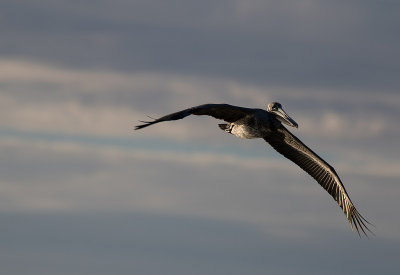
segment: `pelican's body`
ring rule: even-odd
[[[365,235],[366,233],[365,229],[369,231],[365,223],[368,223],[358,212],[351,201],[349,196],[339,177],[333,167],[326,162],[304,144],[281,124],[283,123],[293,127],[298,127],[297,123],[283,111],[281,104],[276,102],[271,102],[268,106],[267,110],[246,108],[234,106],[226,104],[206,104],[190,108],[147,122],[142,121],[144,124],[136,126],[136,130],[161,122],[181,119],[190,115],[208,115],[218,119],[221,119],[229,123],[218,125],[221,129],[240,138],[247,139],[262,138],[281,154],[295,163],[314,178],[334,199],[342,209],[348,220],[352,228],[354,226],[360,235],[359,227]]]
[[[219,127],[223,130],[236,136],[244,139],[261,138],[269,134],[274,123],[274,118],[272,114],[264,110],[260,109],[254,109],[253,114],[245,117],[237,121],[227,124],[219,124]]]

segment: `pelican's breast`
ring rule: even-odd
[[[244,124],[234,124],[231,131],[232,134],[240,138],[246,139],[259,138],[263,137],[264,135],[261,134],[261,131],[255,127]]]

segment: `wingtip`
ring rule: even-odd
[[[142,123],[144,123],[136,126],[135,126],[134,130],[138,130],[144,128],[153,124],[156,123],[156,119],[149,116],[147,116],[148,118],[153,119],[153,121],[149,121],[137,120]]]
[[[370,239],[370,233],[372,236],[376,236],[375,234],[366,224],[376,227],[373,224],[368,221],[356,210],[351,214],[351,216],[349,220],[352,231],[355,229],[355,230],[360,238],[363,236],[368,237],[366,238]]]
[[[146,124],[143,124],[135,126],[134,130],[138,130],[146,127],[150,125],[151,123],[146,122]]]
[[[143,123],[144,124],[136,125],[134,129],[134,130],[138,130],[148,126],[152,123],[151,122],[139,120],[139,122]]]

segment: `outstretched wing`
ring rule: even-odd
[[[190,115],[206,115],[229,122],[233,122],[238,120],[244,117],[249,114],[253,113],[253,109],[246,108],[234,106],[226,104],[204,104],[177,112],[164,116],[153,121],[140,121],[144,123],[135,127],[135,130],[141,129],[150,125],[165,121],[177,120],[182,119]]]
[[[372,233],[366,225],[367,221],[361,216],[353,204],[334,168],[331,166],[305,145],[296,137],[287,130],[284,126],[280,126],[275,133],[263,138],[276,150],[281,154],[295,163],[316,180],[334,199],[342,209],[348,220],[352,229],[353,229],[353,224],[360,236],[360,228],[364,234],[367,235],[366,230]]]

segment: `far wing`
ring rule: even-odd
[[[246,108],[225,104],[204,104],[177,112],[164,116],[153,121],[140,121],[144,123],[135,127],[135,130],[141,129],[154,124],[165,121],[169,121],[182,119],[190,115],[206,115],[229,122],[233,122],[238,120],[253,112],[253,109]]]
[[[280,126],[275,133],[265,137],[264,138],[271,146],[281,154],[295,163],[316,180],[334,199],[342,209],[348,220],[352,229],[353,229],[353,224],[360,236],[359,227],[365,235],[367,235],[365,229],[371,232],[368,228],[365,223],[368,223],[359,213],[353,204],[334,168],[326,162],[304,144],[296,137],[287,130],[284,126]]]

